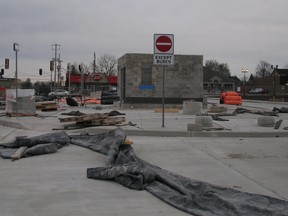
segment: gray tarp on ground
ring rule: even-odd
[[[28,148],[23,154],[21,157],[28,157],[37,155],[53,153],[57,152],[57,148],[58,149],[69,143],[70,143],[70,138],[66,132],[62,131],[63,132],[59,132],[49,133],[37,136],[32,137],[22,136],[16,137],[14,141],[9,142],[0,144],[0,156],[4,159],[11,159],[14,153],[16,152],[17,148],[27,146]]]
[[[106,179],[113,180],[131,189],[146,190],[160,199],[179,209],[192,214],[201,216],[230,215],[276,216],[288,216],[288,202],[267,196],[242,192],[232,189],[213,185],[203,182],[194,180],[169,172],[147,162],[137,157],[130,145],[121,145],[126,137],[125,132],[121,129],[117,129],[108,133],[95,135],[81,135],[71,137],[71,143],[84,147],[103,154],[107,155],[107,166],[87,169],[87,177],[95,179]]]
[[[106,179],[113,180],[131,189],[146,190],[160,199],[177,208],[193,215],[210,216],[238,215],[253,216],[288,216],[288,202],[267,196],[242,192],[232,189],[209,184],[204,182],[194,180],[169,172],[147,162],[137,157],[130,145],[122,145],[126,137],[125,131],[120,128],[109,132],[95,135],[83,134],[69,137],[65,132],[46,134],[30,138],[26,137],[18,137],[16,141],[4,144],[0,144],[0,147],[9,148],[17,148],[23,146],[29,146],[33,151],[34,156],[39,150],[39,154],[45,152],[45,146],[47,149],[47,144],[55,143],[60,146],[70,143],[87,148],[100,153],[106,155],[106,167],[87,168],[87,177],[95,179]]]

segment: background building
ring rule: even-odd
[[[118,59],[118,89],[120,97],[120,101],[124,103],[162,103],[163,85],[163,65],[153,65],[153,54],[126,54]],[[203,55],[174,55],[174,65],[164,66],[165,80],[165,103],[174,104],[182,104],[184,100],[202,100],[203,66]]]

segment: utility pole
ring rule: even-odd
[[[93,73],[97,72],[96,71],[96,56],[94,51],[94,55],[93,68]]]
[[[14,43],[13,45],[13,49],[15,52],[15,65],[16,69],[15,73],[16,85],[16,117],[18,120],[18,59],[19,45],[18,43]]]
[[[271,69],[273,69],[273,101],[275,101],[276,97],[276,74],[278,67],[278,65],[275,66],[275,68],[272,64],[271,66]]]
[[[61,85],[60,81],[61,73],[61,62],[62,62],[60,58],[60,54],[59,53],[59,58],[56,60],[58,60],[57,71],[58,69],[58,74],[57,79],[58,87],[60,90]]]
[[[55,88],[57,81],[56,83],[56,79],[57,75],[56,77],[57,69],[57,60],[58,62],[57,55],[57,51],[60,50],[60,46],[62,45],[55,43],[56,44],[52,44],[52,50],[54,50],[54,60],[53,58],[54,62],[54,90]]]

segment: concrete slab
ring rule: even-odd
[[[68,145],[54,154],[44,155],[26,158],[13,162],[9,160],[1,160],[0,167],[1,176],[0,181],[0,204],[1,214],[17,216],[43,215],[47,216],[62,215],[108,215],[146,215],[172,215],[183,216],[187,214],[176,209],[159,200],[147,192],[130,190],[112,181],[100,181],[86,178],[86,168],[103,166],[105,159],[103,155],[77,146]],[[243,191],[266,195],[288,200],[288,146],[285,138],[216,138],[212,139],[208,138],[159,137],[128,136],[134,142],[133,147],[137,155],[141,158],[160,167],[184,176],[218,185]],[[17,130],[16,134],[24,132]]]
[[[118,111],[126,113],[126,124],[121,126],[127,133],[129,138],[134,142],[133,146],[137,155],[143,159],[160,167],[184,176],[218,185],[232,188],[243,191],[266,195],[288,200],[288,158],[287,131],[283,129],[288,126],[288,114],[280,114],[276,119],[284,119],[281,126],[277,131],[273,128],[261,127],[257,125],[258,115],[247,114],[225,117],[230,121],[220,122],[213,121],[213,127],[224,129],[220,131],[187,131],[187,124],[195,124],[195,115],[184,115],[181,110],[177,113],[165,113],[165,127],[162,127],[162,113],[157,113],[153,110],[129,109],[124,110],[118,109]],[[69,145],[54,154],[31,157],[14,162],[1,159],[0,164],[0,195],[0,203],[1,215],[10,216],[53,215],[110,215],[136,215],[141,216],[152,215],[188,215],[159,200],[145,191],[137,191],[131,190],[111,181],[99,181],[86,178],[86,169],[92,167],[103,166],[105,160],[103,155],[73,145]],[[62,113],[78,110],[85,113],[103,113],[116,109],[110,106],[105,107],[101,110],[95,110],[96,106],[80,107],[69,107],[62,103],[59,110],[51,112],[37,112],[38,116],[17,118],[4,116],[0,116],[0,134],[1,142],[7,142],[12,140],[17,136],[34,136],[53,131],[53,128],[63,128],[64,124],[59,122],[58,117],[63,117]],[[71,134],[83,132],[95,133],[104,132],[116,128],[112,126],[105,126],[66,131]],[[286,104],[245,102],[242,107],[250,107],[263,110],[276,106],[281,107]],[[228,112],[233,112],[238,106],[227,106]],[[130,123],[137,124],[132,127]]]

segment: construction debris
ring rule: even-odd
[[[56,111],[58,108],[58,106],[56,102],[54,101],[46,101],[44,102],[36,102],[36,109],[38,110],[40,109],[42,111]]]
[[[275,124],[274,129],[279,129],[283,121],[283,119],[278,120]]]
[[[256,114],[266,116],[278,116],[278,114],[276,112],[272,111],[261,111],[259,110],[255,111],[243,108],[236,108],[234,112],[231,114],[236,114],[234,115],[248,113],[252,114]]]
[[[216,105],[212,105],[210,108],[209,112],[216,113],[228,112],[227,111],[227,107],[220,107]]]
[[[57,149],[61,148],[65,145],[66,145],[70,142],[70,138],[67,134],[66,132],[62,131],[63,132],[50,133],[32,137],[23,136],[15,137],[16,139],[13,141],[6,143],[1,143],[0,146],[0,156],[4,159],[10,159],[13,161],[18,160],[21,158],[29,157],[37,155],[45,154],[54,153],[58,150]],[[18,150],[11,151],[11,149],[16,149]]]
[[[66,122],[74,122],[81,127],[98,126],[105,126],[118,125],[124,122],[125,122],[125,117],[120,117],[117,115],[126,115],[123,113],[121,113],[117,111],[112,111],[108,113],[101,113],[87,114],[71,117],[61,118],[57,118],[59,119],[61,123]],[[74,125],[69,125],[64,129],[67,129],[67,127],[76,126]]]
[[[86,114],[84,113],[83,113],[78,110],[79,111],[72,111],[68,113],[61,113],[61,115],[75,116],[82,116]]]
[[[273,112],[282,113],[288,113],[288,108],[286,107],[281,107],[280,109],[276,107],[274,107],[273,110]]]
[[[12,155],[11,160],[14,161],[20,159],[24,153],[28,148],[27,146],[21,146],[23,147],[19,147],[19,149]]]

